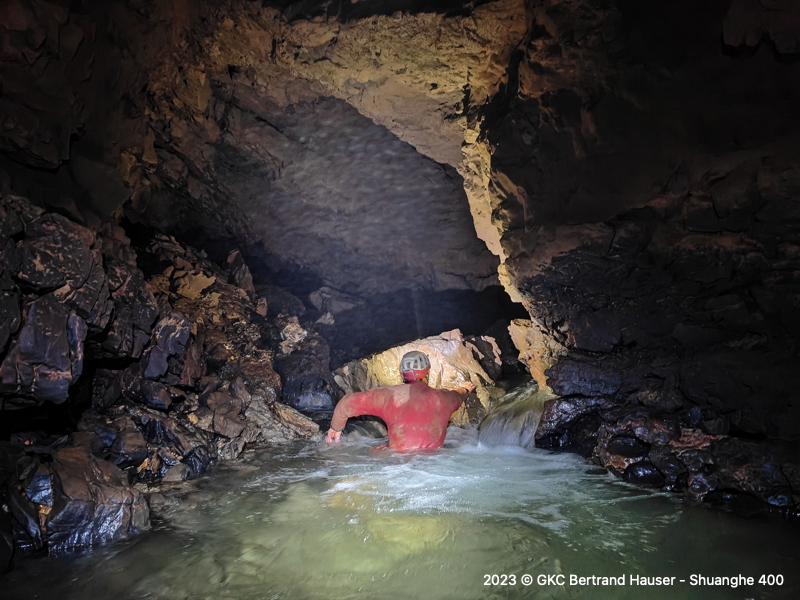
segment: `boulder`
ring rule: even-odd
[[[71,447],[57,451],[53,462],[55,501],[45,521],[49,548],[57,552],[108,542],[134,534],[149,526],[149,508],[142,493],[128,485],[126,476],[118,467],[94,456],[86,449]]]
[[[646,460],[630,464],[625,470],[623,476],[623,480],[629,483],[659,487],[663,486],[665,482],[665,478],[653,464]]]
[[[25,238],[17,244],[18,271],[15,275],[20,281],[40,293],[53,291],[68,285],[74,289],[80,288],[90,275],[95,259],[92,250],[95,240],[94,234],[88,229],[58,214],[48,212],[25,226]]]
[[[546,400],[544,404],[544,410],[537,426],[535,435],[536,445],[540,447],[563,449],[572,448],[579,439],[579,433],[587,424],[595,423],[595,419],[589,419],[596,416],[599,410],[611,408],[615,405],[603,397],[575,397],[573,398],[555,398]],[[594,426],[595,432],[598,426]]]
[[[70,385],[76,381],[82,371],[83,357],[83,342],[86,335],[86,326],[82,319],[73,313],[68,313],[66,309],[51,293],[33,301],[23,308],[23,324],[0,367],[0,395],[10,397],[13,404],[20,406],[41,403],[47,401],[59,404],[66,401]]]
[[[109,285],[114,306],[114,316],[109,330],[98,351],[98,355],[114,358],[138,358],[149,341],[151,330],[159,312],[154,296],[145,282],[143,272],[127,264],[107,257],[107,270]]]
[[[710,452],[717,467],[718,489],[730,489],[751,494],[774,506],[788,506],[794,503],[790,483],[777,460],[773,458],[762,444],[726,437],[713,443]]]

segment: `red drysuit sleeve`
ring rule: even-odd
[[[391,395],[385,393],[380,389],[375,389],[364,392],[349,394],[343,397],[336,406],[331,422],[330,427],[337,431],[341,431],[349,418],[364,415],[372,415],[384,419],[384,410]]]

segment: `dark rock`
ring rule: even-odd
[[[601,396],[613,396],[620,389],[622,382],[620,375],[614,371],[606,370],[603,366],[589,363],[582,364],[571,360],[566,359],[559,362],[545,373],[549,378],[548,382],[555,393],[560,396],[571,396],[576,395],[592,397]]]
[[[314,373],[300,376],[290,376],[285,380],[282,399],[284,403],[301,411],[333,411],[335,404],[341,393],[331,374],[326,375]]]
[[[660,389],[654,390],[643,390],[635,393],[628,397],[628,403],[637,402],[649,408],[655,409],[661,412],[670,413],[674,412],[682,408],[685,404],[685,400],[682,394],[675,387],[669,386],[665,386]]]
[[[622,436],[615,436],[609,440],[606,447],[609,453],[616,454],[628,458],[634,458],[647,455],[650,449],[650,445],[642,442],[635,438]]]
[[[686,323],[680,323],[673,328],[672,337],[683,345],[689,347],[709,346],[721,342],[724,338],[724,333],[717,329],[698,326]]]
[[[579,446],[583,448],[581,453],[585,455],[587,442],[591,440],[592,444],[588,449],[589,453],[594,445],[594,438],[601,419],[597,416],[597,411],[604,408],[611,408],[614,404],[603,398],[588,398],[576,397],[547,400],[535,434],[536,445],[540,447],[558,449],[567,449]]]
[[[24,488],[25,495],[31,501],[37,504],[49,506],[53,504],[53,497],[52,478],[50,470],[48,466],[43,464],[38,468]]]
[[[714,473],[698,472],[689,476],[685,492],[690,499],[697,502],[702,501],[707,494],[715,489],[717,485],[717,478]]]
[[[188,343],[183,360],[183,366],[181,370],[178,385],[190,388],[194,387],[197,383],[204,375],[206,371],[206,363],[203,356],[203,344],[201,340],[193,339]]]
[[[12,518],[10,514],[4,510],[0,510],[0,573],[4,573],[11,561],[14,550],[14,540],[13,533]]]
[[[169,468],[163,478],[163,482],[178,482],[185,481],[189,476],[192,471],[188,465],[184,464],[178,464]]]
[[[305,313],[305,306],[301,300],[286,290],[277,286],[265,285],[261,285],[256,290],[257,296],[266,298],[268,306],[268,318],[274,318],[280,315],[301,316]]]
[[[20,405],[46,402],[63,403],[67,398],[69,387],[77,378],[82,368],[82,337],[85,333],[85,327],[79,317],[70,317],[62,305],[51,295],[45,295],[25,307],[22,328],[14,340],[0,368],[0,395],[14,397],[10,402]]]
[[[208,370],[213,373],[217,371],[225,365],[231,358],[231,354],[223,344],[216,344],[206,356],[206,361],[208,366]]]
[[[139,358],[149,339],[152,326],[158,315],[158,307],[141,271],[109,257],[107,261],[108,280],[114,307],[114,316],[109,330],[100,347],[100,355],[115,358]]]
[[[17,330],[21,322],[21,315],[19,307],[19,294],[9,275],[5,270],[0,273],[0,355],[2,355],[10,338]]]
[[[11,484],[8,489],[8,500],[11,513],[16,523],[20,527],[19,531],[24,537],[15,536],[15,545],[29,546],[35,550],[43,548],[45,544],[45,540],[39,524],[38,511],[34,504],[24,496],[18,486]]]
[[[752,494],[764,501],[775,506],[787,506],[793,504],[790,484],[777,461],[771,458],[763,446],[752,442],[747,442],[733,438],[725,438],[714,443],[711,449],[711,453],[717,466],[718,488],[731,489]]]
[[[226,267],[230,281],[235,285],[244,290],[252,301],[255,299],[255,290],[253,284],[253,279],[249,269],[245,263],[243,258],[239,250],[233,250],[228,256],[226,260]]]
[[[197,446],[189,453],[184,457],[183,462],[191,469],[192,473],[199,474],[205,473],[208,469],[211,463],[212,459],[208,449],[204,446]]]
[[[486,336],[467,336],[465,339],[477,348],[476,357],[481,366],[490,378],[495,381],[501,379],[503,375],[503,368],[502,351],[494,338]],[[505,335],[508,340],[510,340],[506,325]],[[518,360],[516,356],[512,357]]]
[[[111,452],[110,461],[114,464],[123,469],[140,466],[148,455],[148,450],[143,434],[137,429],[119,432],[110,448]]]
[[[623,480],[630,483],[660,487],[665,484],[665,478],[653,464],[646,460],[630,464],[626,469],[623,475]]]
[[[144,377],[155,380],[160,378],[167,373],[170,357],[183,357],[192,332],[192,324],[180,313],[176,311],[171,311],[157,322],[152,331],[152,343],[143,353],[141,361]]]
[[[90,330],[94,333],[98,333],[106,328],[111,318],[114,307],[109,293],[108,282],[103,266],[103,260],[100,250],[96,248],[92,251],[90,271],[84,280],[70,280],[65,285],[53,292],[54,296],[61,302],[72,310],[86,322]]]
[[[240,417],[244,408],[243,402],[239,399],[224,393],[219,392],[215,392],[209,395],[207,402],[208,409],[213,413],[209,430],[213,432],[231,439],[238,437],[244,429],[246,424]]]
[[[88,449],[93,455],[101,457],[104,456],[104,451],[110,444],[106,445],[97,433],[90,431],[77,431],[70,434],[67,447],[82,447]]]
[[[629,415],[619,420],[613,429],[619,434],[627,433],[632,434],[641,441],[651,445],[666,445],[672,440],[679,438],[681,433],[678,424],[671,420],[635,415]]]
[[[686,486],[686,479],[688,472],[683,463],[667,447],[655,447],[650,450],[649,456],[650,462],[666,477],[665,484],[666,488],[672,491],[680,491]]]
[[[93,262],[92,247],[96,238],[91,231],[58,214],[48,213],[28,224],[25,230],[25,239],[20,242],[17,247],[18,264],[19,270],[15,275],[19,280],[39,292],[53,291],[64,286],[70,281],[73,288],[81,287],[91,272]]]
[[[610,352],[621,340],[620,326],[617,315],[612,311],[602,309],[592,312],[580,311],[570,319],[570,332],[568,341],[579,349],[594,352]],[[597,393],[614,393],[612,392],[593,392]]]
[[[50,551],[59,551],[105,543],[139,532],[149,525],[149,510],[143,495],[137,490],[129,486],[125,475],[120,469],[108,462],[93,456],[84,448],[64,448],[56,454],[54,462],[56,500],[46,522]]]
[[[725,417],[716,417],[703,421],[701,424],[704,431],[711,435],[725,435],[729,433],[730,429],[730,420]]]
[[[122,395],[122,386],[118,373],[113,371],[102,369],[97,369],[92,383],[93,387],[92,392],[92,404],[95,409],[105,409],[115,405]]]
[[[128,372],[124,378],[123,383],[123,394],[135,402],[160,410],[167,411],[172,403],[172,399],[168,389],[164,384],[139,377],[135,372]]]

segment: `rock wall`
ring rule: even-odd
[[[534,20],[526,48],[518,57],[515,79],[484,121],[483,164],[492,191],[490,247],[502,256],[501,279],[532,316],[530,323],[517,323],[515,333],[533,374],[561,397],[546,410],[536,436],[539,446],[579,450],[627,478],[686,490],[691,497],[742,492],[782,506],[795,504],[797,449],[800,425],[798,409],[797,246],[799,236],[796,155],[799,127],[793,106],[800,97],[793,41],[795,8],[777,2],[773,8],[783,19],[765,20],[759,3],[598,3],[578,2],[532,2]],[[774,29],[774,45],[760,34]]]
[[[275,354],[303,353],[300,345],[282,346],[278,326],[269,322],[267,297],[256,297],[252,279],[238,252],[232,252],[224,270],[168,236],[159,236],[137,255],[119,226],[107,222],[98,234],[60,215],[40,209],[19,196],[0,196],[0,278],[3,282],[3,338],[0,347],[0,394],[6,430],[18,420],[16,431],[0,449],[2,493],[14,516],[2,538],[20,549],[60,551],[109,541],[137,532],[149,524],[149,510],[142,491],[130,484],[181,480],[205,472],[215,459],[235,459],[249,443],[284,443],[316,434],[319,426],[281,402],[282,383],[272,364]],[[66,419],[56,424],[58,435],[18,432],[32,409],[65,403],[81,418],[74,428]]]

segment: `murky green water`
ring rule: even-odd
[[[169,510],[161,523],[135,539],[76,558],[48,558],[27,562],[0,581],[2,598],[89,599],[317,599],[624,598],[800,598],[800,528],[796,523],[769,519],[746,519],[700,507],[690,507],[676,498],[637,489],[608,476],[588,475],[585,463],[575,456],[505,447],[489,448],[477,444],[474,432],[451,430],[444,450],[413,456],[370,452],[377,440],[334,446],[308,444],[283,454],[261,450],[247,463],[220,466],[214,476],[193,483],[182,492],[184,503]],[[691,576],[783,575],[783,586],[713,587],[688,585]],[[569,576],[625,576],[625,586],[570,585]],[[654,587],[630,585],[630,575],[676,576],[675,585]],[[514,576],[516,585],[483,585],[492,574]],[[539,585],[538,576],[563,575],[564,585]],[[524,586],[522,575],[532,575],[533,584]]]

